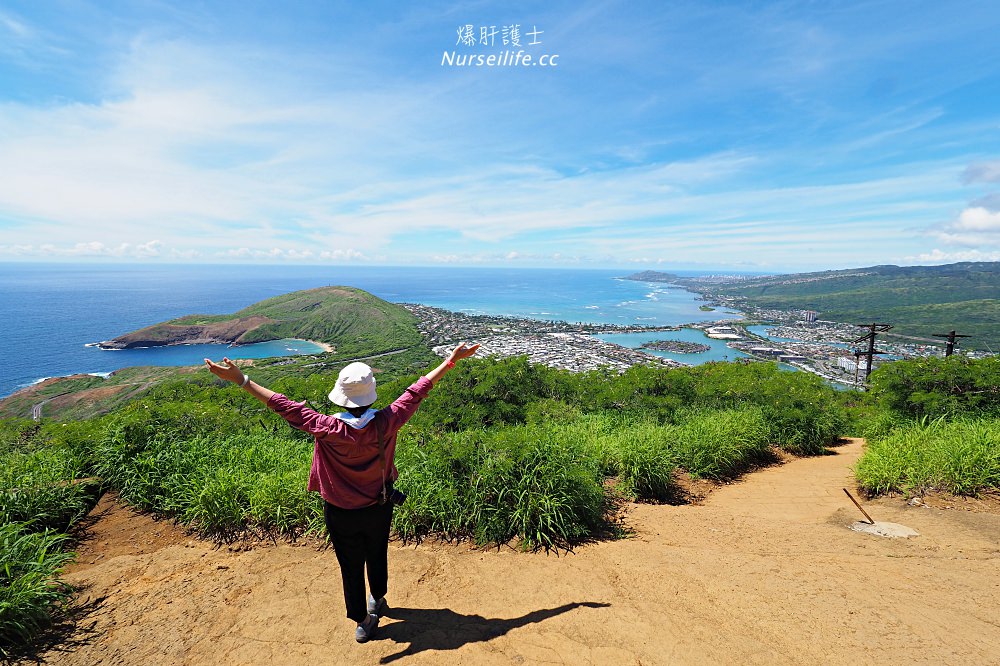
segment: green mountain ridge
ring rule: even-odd
[[[875,266],[863,268],[747,278],[726,283],[707,283],[696,278],[674,279],[678,283],[708,297],[757,307],[784,310],[816,310],[822,319],[847,323],[878,322],[892,324],[896,334],[926,337],[954,330],[971,337],[966,339],[962,346],[979,349],[1000,349],[1000,262],[963,262],[938,266]]]

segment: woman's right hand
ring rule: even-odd
[[[227,381],[237,384],[243,383],[244,374],[240,368],[231,360],[227,358],[223,358],[223,364],[217,364],[206,358],[205,363],[209,370],[218,377]]]

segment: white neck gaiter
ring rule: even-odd
[[[333,417],[337,418],[343,421],[348,425],[356,429],[362,429],[373,419],[376,413],[376,410],[369,408],[366,412],[359,417],[355,417],[348,412],[344,412],[333,414]]]

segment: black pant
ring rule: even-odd
[[[366,565],[369,588],[373,597],[379,599],[386,595],[388,578],[387,557],[388,542],[393,510],[393,503],[351,510],[338,508],[324,501],[324,516],[327,529],[341,569],[347,616],[360,624],[367,616],[367,601],[365,591],[364,576]]]

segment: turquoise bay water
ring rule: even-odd
[[[684,328],[678,331],[649,332],[614,334],[602,334],[595,336],[602,340],[630,348],[639,348],[643,343],[660,340],[674,340],[704,344],[710,346],[710,350],[698,353],[678,353],[647,349],[642,350],[648,353],[692,365],[716,361],[731,361],[740,358],[748,358],[747,354],[727,347],[725,341],[709,338],[697,329]]]
[[[253,359],[321,353],[324,347],[310,341],[293,339],[281,339],[266,342],[235,346],[220,344],[193,344],[139,348],[123,350],[96,350],[102,354],[121,355],[128,366],[148,365],[171,366],[195,365],[203,362],[206,357],[218,361],[224,356],[234,359]]]
[[[753,325],[747,327],[747,330],[763,338],[776,342],[791,342],[796,340],[776,336],[772,336],[767,333],[768,329],[773,328],[773,325]]]

